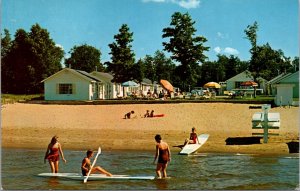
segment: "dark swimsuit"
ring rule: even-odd
[[[166,164],[169,160],[169,156],[168,149],[164,149],[164,150],[159,148],[159,150],[158,163]]]
[[[59,160],[59,149],[57,148],[52,147],[50,150],[50,152],[46,158],[47,159],[52,162],[60,161]]]
[[[87,173],[89,173],[84,170],[86,169],[81,168],[82,172],[83,177],[84,176],[87,176]],[[84,166],[90,170],[91,166],[90,164],[87,164]]]

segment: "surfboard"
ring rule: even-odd
[[[193,144],[189,144],[185,145],[179,153],[179,154],[183,155],[187,155],[191,154],[195,152],[206,142],[209,137],[209,134],[202,134],[198,136],[199,143]]]
[[[103,174],[90,174],[88,181],[105,180],[151,180],[155,179],[155,176],[139,176],[121,175],[114,175],[110,177]],[[70,179],[75,180],[79,180],[83,181],[86,176],[82,176],[82,174],[78,173],[41,173],[37,175],[41,177],[53,177]]]

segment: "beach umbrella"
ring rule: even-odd
[[[163,87],[165,89],[171,92],[175,91],[174,90],[174,88],[170,82],[166,80],[161,79],[160,82],[160,83]]]
[[[127,82],[123,82],[122,85],[124,87],[138,87],[139,86],[136,82],[132,81],[125,81]]]
[[[242,82],[241,85],[242,86],[254,86],[252,87],[257,86],[259,85],[255,82],[253,81],[244,81],[246,82]]]
[[[204,87],[207,88],[221,88],[221,85],[215,82],[209,82],[205,84]]]

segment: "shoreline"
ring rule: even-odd
[[[28,104],[19,103],[7,105],[2,110],[2,148],[46,149],[47,146],[52,136],[58,135],[63,149],[76,150],[97,149],[100,145],[103,150],[138,150],[155,151],[155,146],[154,135],[161,134],[164,141],[168,143],[173,154],[177,153],[180,149],[172,146],[182,144],[189,135],[192,127],[196,127],[197,133],[200,134],[205,133],[210,134],[208,141],[197,151],[200,153],[230,153],[253,154],[288,154],[289,150],[286,143],[295,140],[299,140],[299,107],[283,108],[271,108],[270,112],[279,112],[281,116],[281,126],[279,130],[270,130],[272,131],[279,132],[279,136],[270,136],[268,144],[265,144],[261,138],[261,144],[243,145],[226,145],[225,140],[229,137],[247,137],[252,136],[251,120],[253,113],[262,111],[259,109],[249,109],[250,104],[216,103],[200,103],[158,104],[147,104],[131,105],[127,104],[113,105],[50,105]],[[154,109],[156,114],[165,114],[165,117],[151,118],[141,118],[147,109]],[[125,113],[132,110],[136,112],[136,119],[123,119]]]

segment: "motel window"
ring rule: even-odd
[[[59,94],[73,94],[74,92],[73,85],[71,84],[59,84]]]

